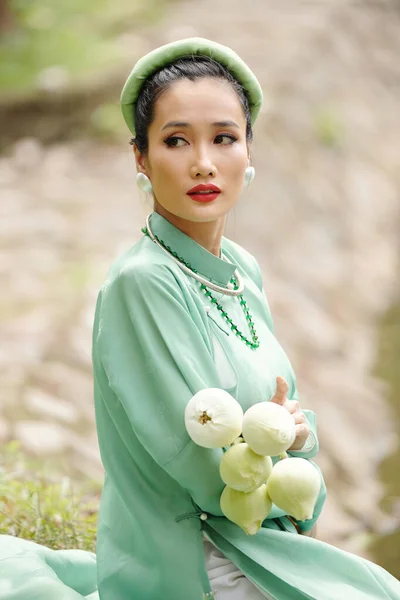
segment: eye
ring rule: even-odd
[[[231,134],[220,134],[216,136],[215,140],[220,140],[224,138],[228,139],[229,140],[228,143],[218,142],[216,143],[222,143],[222,145],[227,145],[232,144],[237,141],[237,138]]]
[[[168,147],[174,147],[172,148],[181,147],[184,145],[179,145],[175,142],[183,141],[182,142],[186,143],[186,140],[183,138],[175,136],[170,136],[170,137],[165,139],[164,142]]]

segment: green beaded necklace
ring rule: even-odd
[[[252,342],[245,336],[233,322],[224,308],[207,288],[207,286],[201,283],[200,288],[205,294],[205,295],[216,307],[221,313],[226,322],[228,323],[234,333],[249,347],[254,350],[258,348],[260,344],[255,329],[252,317],[242,294],[238,295],[238,297],[248,325],[252,339]],[[153,234],[159,243],[172,255],[195,273],[199,272],[194,268],[160,239],[154,234]],[[232,277],[230,281],[234,286],[234,289],[238,289],[237,283],[235,277]],[[150,236],[146,227],[142,227],[141,231],[150,238]]]

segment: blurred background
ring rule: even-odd
[[[33,476],[39,465],[52,468],[53,480],[76,484],[103,480],[94,424],[91,365],[91,333],[96,295],[114,258],[141,238],[140,229],[152,204],[137,191],[130,135],[123,122],[118,103],[122,85],[138,57],[159,45],[188,36],[203,36],[233,47],[253,69],[265,90],[266,102],[255,128],[253,151],[256,179],[229,217],[226,234],[252,252],[262,266],[265,289],[274,317],[277,336],[289,356],[297,374],[302,405],[317,412],[321,448],[318,460],[327,481],[328,500],[320,521],[318,538],[372,559],[400,578],[400,263],[400,4],[398,0],[246,0],[78,0],[0,0],[0,340],[0,459],[0,530],[28,536],[21,524],[38,498]],[[36,461],[29,485],[20,484],[26,458]],[[36,540],[51,543],[37,519],[28,532]],[[96,514],[97,491],[92,509],[87,514]],[[61,522],[57,511],[51,522]]]

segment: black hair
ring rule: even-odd
[[[145,82],[140,92],[135,108],[135,121],[136,137],[131,139],[130,143],[135,144],[141,153],[146,154],[148,150],[148,129],[154,118],[154,107],[157,100],[175,81],[186,78],[192,81],[210,77],[228,81],[236,92],[243,108],[246,121],[246,140],[251,143],[253,137],[248,96],[244,88],[232,74],[221,64],[215,60],[206,56],[198,55],[190,55],[178,59],[152,74]]]

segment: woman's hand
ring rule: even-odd
[[[307,423],[306,418],[300,407],[299,401],[293,400],[288,400],[286,396],[289,389],[289,386],[283,377],[278,376],[276,379],[277,383],[276,393],[269,401],[279,404],[288,410],[294,417],[296,426],[296,437],[294,442],[288,450],[298,451],[303,447],[310,433],[310,429]]]

